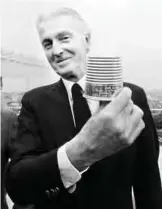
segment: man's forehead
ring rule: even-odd
[[[44,20],[39,26],[39,32],[41,36],[50,33],[60,33],[62,31],[72,32],[74,31],[79,33],[83,33],[86,29],[85,24],[84,22],[76,18],[77,17],[69,16],[62,15],[60,16],[49,17],[49,18]]]

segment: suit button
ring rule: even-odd
[[[59,188],[57,187],[53,190],[55,191],[55,195],[58,195],[59,193]]]
[[[45,193],[48,198],[51,198],[57,196],[59,193],[59,188],[57,187],[54,189],[45,190]]]
[[[55,192],[54,189],[51,189],[49,190],[51,197],[55,196]]]
[[[49,190],[45,190],[45,194],[46,194],[49,199],[51,195],[50,196],[50,191]]]
[[[56,196],[57,196],[59,192],[59,188],[57,187],[54,189],[50,189],[51,196],[55,197]]]
[[[56,193],[60,193],[58,192],[60,191],[58,187],[56,187],[55,190]]]

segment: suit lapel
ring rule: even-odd
[[[59,146],[69,140],[73,138],[75,134],[75,128],[73,118],[69,101],[67,92],[62,80],[63,79],[59,79],[61,80],[51,86],[53,87],[49,89],[48,94],[50,97],[55,108],[56,114],[57,115],[55,119],[59,125],[59,126],[61,130],[56,130],[59,136],[57,136],[58,140],[58,143],[57,143]]]

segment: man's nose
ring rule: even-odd
[[[63,51],[63,49],[60,43],[59,43],[55,41],[54,43],[53,41],[53,54],[57,56],[57,55],[61,55]]]

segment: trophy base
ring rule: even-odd
[[[112,101],[112,100],[114,97],[113,96],[109,97],[99,97],[91,96],[84,94],[83,95],[86,99],[100,101]]]

